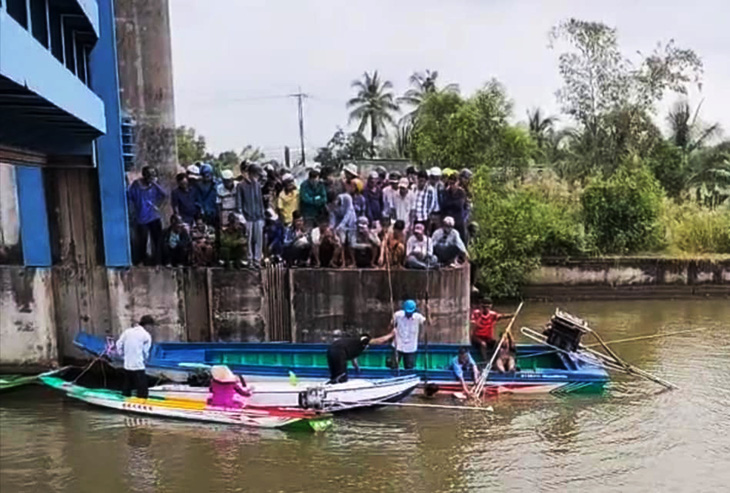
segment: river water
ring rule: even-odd
[[[65,399],[42,387],[23,389],[0,396],[0,489],[1,493],[82,492],[320,492],[525,491],[708,492],[730,490],[730,304],[729,300],[691,300],[683,301],[584,302],[562,303],[561,307],[583,317],[608,340],[706,327],[705,332],[617,345],[615,349],[629,361],[678,385],[680,390],[664,391],[654,383],[619,375],[604,396],[497,396],[492,401],[494,413],[394,408],[363,412],[336,420],[333,430],[318,435],[242,429],[119,415]],[[548,318],[555,305],[531,303],[522,311],[521,325],[538,326]]]

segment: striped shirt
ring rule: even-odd
[[[437,202],[436,190],[430,185],[426,185],[423,189],[415,189],[415,197],[412,210],[415,214],[415,221],[425,221],[429,219],[429,215],[434,212]]]

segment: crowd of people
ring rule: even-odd
[[[248,267],[259,268],[263,262],[283,262],[294,267],[379,268],[433,269],[458,266],[468,260],[467,244],[476,227],[470,220],[470,171],[434,168],[419,171],[411,165],[404,174],[379,167],[362,177],[355,164],[347,164],[339,174],[327,168],[310,168],[305,180],[298,184],[293,175],[284,169],[277,170],[271,165],[243,162],[237,177],[231,169],[222,170],[217,177],[211,165],[204,163],[190,165],[176,176],[176,186],[170,193],[159,184],[155,167],[144,167],[140,178],[132,182],[127,191],[133,225],[133,260],[135,264]],[[163,207],[169,199],[172,212],[168,226],[163,228]]]

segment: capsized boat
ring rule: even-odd
[[[318,383],[298,380],[292,382],[280,380],[268,381],[260,381],[250,385],[252,395],[248,400],[249,406],[266,407],[294,407],[323,409],[329,412],[334,412],[366,407],[371,407],[386,403],[398,402],[408,396],[420,384],[420,378],[416,375],[373,380],[355,379],[337,384]],[[205,402],[209,394],[207,387],[175,383],[155,386],[149,389],[150,397],[182,399]]]
[[[249,384],[255,384],[257,380],[287,379],[292,372],[301,380],[323,381],[329,377],[326,355],[328,344],[275,343],[162,343],[153,344],[146,372],[153,377],[184,383],[196,370],[185,365],[191,363],[210,365],[226,365],[235,373],[244,376]],[[609,381],[609,375],[600,362],[593,364],[580,353],[558,352],[543,344],[518,344],[516,348],[517,371],[509,373],[490,372],[484,392],[535,393],[590,393],[601,392]],[[413,374],[444,392],[461,392],[461,386],[449,368],[452,358],[457,355],[460,344],[431,344],[427,352],[424,346],[419,347],[415,369],[395,371],[389,367],[394,352],[390,346],[372,346],[357,358],[361,369],[357,377],[364,379],[381,379]],[[106,353],[114,366],[121,366],[122,360],[113,350],[113,341],[80,331],[74,342],[80,348],[95,356]],[[479,355],[473,351],[472,356],[478,361]]]
[[[189,399],[158,397],[143,399],[123,396],[121,392],[107,389],[94,389],[81,386],[52,375],[43,375],[38,378],[42,383],[63,392],[70,397],[94,405],[126,412],[187,420],[263,428],[297,429],[315,431],[321,431],[331,427],[332,419],[330,414],[301,409],[247,407],[239,409],[209,406],[204,402]]]

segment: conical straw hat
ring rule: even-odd
[[[211,368],[210,372],[212,377],[217,381],[226,383],[229,382],[236,382],[238,379],[228,367],[224,365],[216,365]]]

